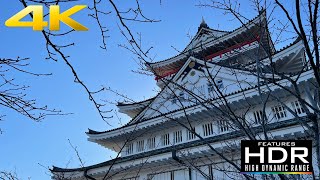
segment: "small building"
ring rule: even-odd
[[[118,104],[119,112],[124,113],[132,118],[128,123],[121,127],[102,132],[91,130],[87,131],[88,140],[101,145],[118,153],[116,158],[97,164],[81,168],[67,169],[55,167],[51,170],[54,179],[63,179],[82,180],[86,179],[163,180],[241,179],[245,179],[236,167],[240,167],[240,140],[246,139],[250,136],[263,139],[265,135],[272,139],[307,139],[309,135],[300,122],[306,114],[297,98],[286,90],[292,88],[288,80],[269,71],[274,67],[278,74],[284,74],[297,79],[297,84],[301,89],[302,97],[307,101],[313,97],[312,93],[315,88],[312,84],[314,77],[312,72],[305,67],[305,58],[303,42],[298,39],[286,47],[277,51],[274,46],[267,27],[265,11],[261,11],[258,16],[232,31],[224,31],[212,29],[203,20],[198,28],[198,32],[182,52],[175,56],[155,63],[147,63],[146,66],[155,74],[157,83],[161,90],[155,97],[139,102]],[[286,108],[290,107],[295,114]],[[262,178],[256,174],[257,179]]]

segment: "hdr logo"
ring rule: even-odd
[[[6,21],[5,24],[8,27],[31,27],[36,31],[41,31],[46,27],[48,26],[48,22],[43,19],[44,15],[43,10],[43,6],[41,5],[30,5],[13,16]],[[51,5],[49,8],[49,30],[54,31],[59,31],[60,29],[60,21],[77,31],[86,31],[89,29],[84,26],[71,18],[70,16],[74,14],[87,7],[86,5],[77,5],[61,13],[60,10],[60,6],[56,5]],[[25,17],[31,13],[32,11],[32,15],[33,21],[21,21],[21,19]]]
[[[243,140],[241,143],[241,173],[250,174],[312,174],[312,140],[293,140],[289,141],[281,140],[264,141]]]

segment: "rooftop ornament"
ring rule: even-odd
[[[209,29],[209,27],[205,21],[203,17],[202,16],[202,21],[199,27],[198,26],[198,30],[199,32],[201,28],[205,28]]]

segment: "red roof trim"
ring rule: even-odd
[[[174,74],[178,72],[180,68],[177,68],[175,69],[163,74],[162,76],[156,76],[155,79],[156,80],[158,81],[159,80],[170,75]]]
[[[229,52],[230,52],[235,49],[237,49],[249,44],[249,45],[254,42],[257,41],[259,41],[259,36],[257,36],[257,37],[251,40],[236,44],[223,50],[217,52],[212,54],[205,57],[205,60],[210,60],[215,57],[219,56],[222,57],[222,54]]]
[[[211,60],[213,58],[218,56],[222,57],[223,54],[230,52],[235,49],[237,49],[249,44],[249,45],[254,42],[257,41],[259,41],[259,36],[257,36],[257,37],[251,40],[236,44],[232,46],[217,52],[212,54],[205,57],[205,60]],[[158,81],[159,80],[170,75],[174,74],[178,72],[180,68],[176,68],[176,69],[170,71],[160,76],[156,76],[155,79],[156,80]]]

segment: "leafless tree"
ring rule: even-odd
[[[307,131],[300,139],[312,139],[315,143],[318,167],[320,167],[319,106],[319,88],[320,83],[319,70],[319,22],[318,18],[319,0],[305,2],[295,1],[295,12],[291,12],[279,1],[260,1],[252,0],[252,8],[259,13],[265,9],[271,14],[261,28],[261,34],[266,33],[266,26],[274,28],[273,34],[276,42],[281,42],[293,39],[289,36],[284,34],[288,31],[288,27],[292,27],[293,37],[297,37],[303,41],[307,58],[305,66],[301,71],[293,74],[281,72],[274,63],[273,52],[265,48],[260,44],[259,49],[265,52],[251,59],[256,64],[255,68],[249,69],[242,69],[258,78],[258,84],[257,89],[260,95],[260,102],[263,106],[262,117],[258,128],[254,128],[252,120],[246,119],[246,115],[252,107],[248,102],[248,106],[240,112],[230,103],[217,83],[215,75],[206,67],[207,59],[203,56],[199,55],[197,56],[205,62],[204,73],[210,84],[211,82],[214,91],[212,95],[215,99],[215,103],[203,97],[201,90],[196,88],[188,89],[181,85],[168,79],[161,79],[166,87],[170,87],[168,93],[174,96],[170,97],[177,99],[177,103],[183,109],[187,108],[186,102],[200,104],[206,109],[216,109],[216,113],[221,117],[221,122],[225,122],[227,127],[242,134],[243,139],[249,139],[253,140],[274,138],[269,129],[269,115],[265,109],[268,102],[272,101],[276,101],[282,105],[288,112],[294,115],[299,122]],[[136,1],[136,7],[123,10],[113,1],[94,0],[89,8],[93,12],[89,15],[96,21],[100,31],[101,37],[101,49],[107,49],[108,33],[107,27],[101,23],[101,17],[114,13],[118,16],[119,30],[129,43],[120,46],[132,52],[137,57],[137,61],[141,68],[139,73],[148,75],[153,74],[157,74],[155,69],[145,68],[145,64],[153,60],[148,54],[153,47],[142,48],[141,38],[140,34],[136,35],[129,27],[128,22],[132,21],[142,23],[147,22],[151,23],[157,21],[146,17],[142,12],[139,1]],[[110,88],[104,88],[93,91],[82,81],[77,72],[69,61],[70,57],[64,53],[64,49],[70,46],[74,46],[73,41],[66,45],[59,45],[52,42],[57,37],[65,37],[74,31],[57,34],[45,30],[41,32],[46,41],[46,46],[48,58],[55,61],[61,60],[65,62],[74,76],[75,80],[85,91],[96,108],[102,119],[106,121],[110,118],[112,118],[110,110],[104,109],[105,103],[96,98],[96,94],[105,91],[110,91]],[[245,17],[241,11],[239,2],[235,1],[221,0],[223,1],[211,1],[201,2],[199,6],[222,11],[232,16],[244,26],[250,18]],[[312,92],[313,96],[314,102],[308,102],[302,96],[301,89],[298,84],[299,76],[304,72],[309,69],[313,70],[315,80],[314,87],[317,92]],[[294,110],[283,103],[276,93],[271,89],[270,84],[274,85],[284,90],[297,98],[302,107],[307,114],[306,118],[300,118]],[[221,152],[208,143],[206,145],[221,158],[230,164],[231,169],[223,169],[216,167],[225,173],[236,172],[240,172],[240,166],[238,162],[234,162],[229,156],[233,149],[238,146],[238,141],[231,141],[225,140],[222,146],[229,147],[225,152]],[[183,123],[170,117],[156,109],[152,109],[162,114],[166,118],[176,122],[191,132],[201,140],[205,141],[204,137],[193,129],[190,120],[186,111],[184,120],[188,123]],[[25,7],[30,3],[41,3],[47,6],[52,4],[67,3],[73,3],[71,0],[52,1],[20,0]],[[277,20],[273,14],[274,9],[281,9],[288,21],[287,23],[277,23],[277,26],[269,26]],[[187,159],[179,163],[189,168],[196,169],[204,176],[208,176]],[[182,98],[179,94],[175,94],[176,90],[185,92],[189,98],[187,99]],[[291,88],[288,88],[279,82],[284,79],[291,83]],[[17,107],[17,111],[29,117],[35,117]],[[108,2],[111,11],[106,11],[101,5]],[[42,110],[49,111],[45,108],[30,108],[27,112],[38,110]],[[102,179],[107,179],[114,175],[108,172]],[[284,175],[279,175],[279,179],[287,179],[292,178]],[[269,61],[266,63],[259,62],[266,56]],[[242,176],[247,179],[251,179],[255,177],[247,175]],[[301,18],[303,13],[307,14],[308,19]],[[45,115],[41,115],[31,119],[43,118]],[[221,64],[217,63],[217,65],[231,66],[231,64]],[[52,112],[60,113],[51,109],[48,114]],[[245,94],[242,94],[245,103],[246,99]],[[87,179],[95,179],[94,177],[88,176]],[[306,12],[301,12],[301,7],[308,7],[302,9]],[[119,154],[114,160],[115,164],[117,161]],[[262,85],[266,90],[261,90]],[[121,96],[128,100],[126,96],[122,95]],[[11,81],[5,81],[8,85]],[[126,143],[120,148],[123,149]],[[126,141],[131,141],[134,139],[129,139]]]
[[[168,97],[175,98],[182,109],[187,108],[183,101],[194,102],[200,103],[204,107],[208,109],[215,108],[221,116],[221,120],[226,121],[226,126],[232,130],[241,132],[244,138],[253,140],[266,139],[266,140],[275,138],[270,129],[270,117],[274,115],[266,113],[266,105],[270,102],[275,101],[283,107],[286,111],[294,116],[299,123],[305,130],[302,136],[296,138],[305,139],[312,139],[316,150],[315,155],[319,166],[320,160],[319,143],[319,85],[318,80],[319,64],[319,42],[318,1],[310,1],[302,3],[295,0],[295,12],[290,14],[286,8],[278,1],[252,1],[252,8],[259,13],[266,10],[270,12],[266,22],[262,22],[260,34],[264,34],[266,30],[270,31],[275,39],[274,43],[280,43],[297,38],[297,41],[302,40],[305,50],[307,58],[303,67],[297,72],[285,72],[279,69],[280,65],[275,63],[273,57],[274,53],[269,49],[265,49],[261,43],[262,39],[260,39],[259,49],[265,52],[249,58],[256,65],[243,70],[256,77],[258,81],[257,89],[260,96],[260,102],[263,106],[261,120],[254,122],[259,124],[258,130],[254,127],[254,123],[252,119],[245,119],[246,115],[253,106],[248,102],[246,109],[242,109],[240,113],[237,110],[227,99],[223,92],[215,81],[216,77],[206,67],[208,82],[213,84],[214,88],[214,95],[218,105],[211,102],[204,98],[199,89],[187,89],[181,85],[168,79],[161,79],[167,88],[169,84],[175,84],[169,87],[170,91],[164,98]],[[241,11],[240,2],[224,0],[226,1],[211,1],[199,4],[198,6],[220,10],[230,15],[240,22],[242,26],[246,26],[246,22],[251,18],[246,18]],[[271,88],[273,85],[283,90],[294,97],[298,100],[307,116],[302,118],[298,114],[293,108],[286,105],[280,97]],[[300,74],[312,69],[315,80],[312,88],[315,92],[309,92],[298,85]],[[233,162],[225,154],[218,151],[209,144],[207,144],[212,150],[231,165],[235,173],[240,171],[239,164]],[[122,46],[135,54],[143,63],[147,63],[146,57],[134,44],[130,46]],[[190,126],[177,122],[178,124],[192,132],[200,139],[204,140],[202,136],[193,130],[187,114],[185,111],[185,118]],[[275,9],[280,9],[288,20],[287,24],[277,20],[274,14]],[[279,179],[302,178],[311,178],[309,177],[303,177],[278,175]],[[191,98],[185,99],[178,94],[175,94],[177,90],[183,91]],[[226,141],[225,145],[231,149],[237,145],[236,141],[232,142]],[[308,18],[306,20],[301,18],[302,14],[300,9],[304,6]],[[280,80],[287,80],[290,84],[289,88],[281,84]],[[311,97],[307,100],[301,95],[303,90]],[[169,117],[156,109],[152,110],[158,111],[161,115],[173,121],[178,121]],[[228,64],[216,63],[221,66],[232,67],[232,64]],[[205,56],[199,56],[205,63],[209,63]],[[188,167],[192,166],[192,163],[180,162]],[[151,68],[150,71],[154,74],[162,76],[156,73],[156,70]],[[247,97],[243,93],[243,102],[246,103]],[[319,174],[313,174],[313,178],[319,177]],[[275,21],[278,22],[276,26],[271,26]],[[277,178],[271,175],[264,178]],[[245,176],[246,179],[255,178],[250,176]],[[319,173],[318,167],[313,167],[318,170],[314,173]],[[231,172],[225,169],[223,169],[225,173]],[[267,62],[260,62],[266,58]],[[293,31],[287,29],[291,26]],[[288,32],[293,33],[292,38]],[[266,90],[260,90],[263,86]],[[253,33],[251,36],[256,37]],[[261,137],[260,133],[264,134]]]
[[[54,109],[50,109],[46,106],[42,106],[38,105],[34,99],[31,99],[27,96],[26,91],[30,86],[17,83],[16,80],[17,77],[14,77],[13,74],[17,74],[21,73],[27,76],[47,76],[51,74],[47,74],[35,73],[27,70],[29,63],[29,58],[22,58],[18,57],[14,59],[7,58],[5,59],[0,59],[0,74],[1,80],[0,89],[1,87],[0,94],[0,105],[4,108],[8,108],[13,110],[35,121],[40,121],[49,115],[59,115],[65,114],[58,110]],[[6,114],[1,114],[0,119],[3,118]]]
[[[12,172],[0,171],[0,179],[3,180],[18,180],[19,179],[16,173],[14,172]]]
[[[27,85],[13,84],[14,79],[9,79],[4,76],[9,73],[8,71],[14,70],[36,76],[45,75],[51,75],[49,74],[39,74],[28,71],[22,68],[28,65],[29,58],[21,58],[19,57],[14,59],[6,58],[1,58],[1,63],[2,67],[1,71],[1,75],[4,82],[1,86],[3,88],[4,96],[2,96],[2,101],[1,105],[12,109],[36,121],[43,119],[46,115],[57,114],[61,113],[55,109],[51,110],[46,107],[37,107],[34,100],[28,100],[24,98],[25,94],[18,92],[27,88]],[[89,15],[96,23],[100,32],[100,38],[96,39],[101,41],[100,47],[105,50],[107,50],[108,32],[108,24],[101,20],[112,13],[115,13],[118,18],[113,20],[119,23],[119,28],[122,33],[130,33],[130,38],[127,43],[134,44],[142,53],[142,49],[136,41],[136,37],[129,26],[124,23],[126,22],[147,23],[160,22],[157,20],[151,19],[144,15],[140,6],[139,1],[135,1],[134,6],[124,9],[112,0],[104,1],[106,0],[93,0],[89,2],[88,1]],[[63,38],[67,39],[70,35],[76,31],[72,30],[63,32],[55,32],[47,30],[43,30],[41,33],[44,38],[46,46],[47,55],[46,59],[56,61],[63,61],[70,70],[71,73],[74,77],[74,82],[80,85],[88,95],[89,99],[93,104],[102,119],[108,123],[108,119],[112,117],[111,110],[105,107],[107,103],[104,101],[99,99],[98,94],[103,92],[112,90],[112,88],[103,87],[96,90],[93,90],[87,86],[85,82],[82,80],[70,61],[71,55],[66,53],[66,48],[76,45],[71,41],[64,44],[55,43],[56,40]],[[50,5],[56,5],[60,4],[69,5],[75,4],[78,0],[19,0],[25,8],[26,6],[33,4],[39,4],[49,8]],[[14,91],[15,97],[6,97]],[[10,85],[14,88],[5,89],[5,87]],[[109,7],[103,7],[106,3]],[[31,18],[34,15],[30,14]],[[35,111],[38,111],[38,115]]]
[[[307,119],[300,119],[296,112],[290,107],[286,106],[274,95],[268,94],[266,102],[268,98],[274,98],[281,103],[292,114],[299,120],[301,125],[306,129],[306,137],[310,131],[312,133],[311,138],[315,144],[316,152],[315,151],[317,162],[319,167],[320,159],[319,122],[319,81],[319,15],[319,1],[317,0],[301,1],[297,0],[288,5],[283,5],[286,3],[277,0],[273,1],[259,1],[254,0],[252,3],[252,8],[259,12],[266,8],[269,13],[267,21],[269,27],[274,27],[270,31],[275,39],[275,43],[286,41],[290,37],[296,37],[302,41],[305,48],[306,60],[305,67],[299,72],[295,73],[296,77],[293,77],[293,73],[283,73],[275,64],[271,53],[267,53],[269,62],[266,64],[259,62],[257,57],[256,66],[257,68],[255,74],[259,80],[273,84],[281,88],[298,99],[307,115]],[[220,10],[230,15],[243,25],[245,20],[247,19],[241,9],[240,1],[233,1],[224,0],[220,1],[211,1],[199,4],[199,6]],[[307,92],[312,96],[310,102],[302,97],[302,91],[306,91],[297,85],[301,74],[308,69],[312,69],[315,80],[313,87],[315,89],[313,93]],[[292,88],[287,88],[283,86],[278,82],[276,77],[288,80],[290,83]],[[281,21],[273,12],[277,10],[284,16],[287,22]],[[272,74],[272,78],[268,78],[262,71],[266,71]],[[268,135],[264,137],[268,140]],[[278,25],[271,26],[276,23]],[[315,175],[319,177],[319,174]]]
[[[47,105],[42,106],[37,103],[36,100],[28,97],[27,89],[30,86],[21,84],[15,81],[17,77],[11,74],[18,73],[23,73],[32,76],[48,76],[52,74],[46,73],[36,73],[28,69],[30,58],[22,58],[17,55],[12,55],[18,58],[12,58],[0,57],[0,74],[1,78],[0,91],[0,103],[1,107],[13,110],[35,121],[40,121],[50,115],[65,115],[69,113],[64,113],[60,110],[52,109],[48,108]],[[138,0],[134,1],[132,7],[125,9],[117,2],[110,0],[93,0],[87,2],[89,11],[88,15],[97,25],[100,36],[96,41],[100,41],[99,47],[104,50],[108,50],[108,30],[109,24],[103,20],[108,16],[115,13],[117,18],[113,19],[113,21],[118,23],[121,33],[130,32],[131,36],[127,43],[134,44],[141,50],[139,44],[135,42],[136,34],[131,32],[131,28],[125,24],[125,22],[148,23],[159,22],[159,20],[150,19],[145,15],[143,13]],[[100,94],[107,91],[116,92],[112,87],[108,87],[100,86],[95,90],[87,85],[82,79],[78,72],[71,62],[71,58],[72,54],[68,54],[66,48],[77,45],[71,40],[65,44],[55,43],[61,38],[67,39],[76,31],[72,30],[61,32],[56,32],[47,30],[43,30],[41,33],[43,37],[47,54],[47,60],[58,61],[62,61],[69,69],[74,79],[74,83],[79,84],[87,95],[89,100],[93,105],[99,114],[102,120],[109,124],[109,119],[113,117],[112,110],[106,107],[109,101],[100,99]],[[34,4],[41,5],[48,8],[52,5],[72,5],[78,2],[78,0],[19,0],[24,7]],[[0,120],[6,115],[7,114],[0,114]],[[6,174],[2,173],[9,177],[10,173]],[[33,17],[32,12],[29,16]],[[47,17],[48,13],[44,16]],[[2,133],[1,128],[0,133]]]

